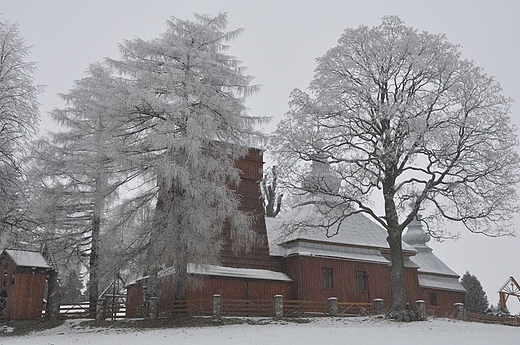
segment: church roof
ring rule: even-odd
[[[260,280],[265,280],[287,282],[292,282],[292,279],[285,273],[261,269],[241,268],[237,268],[214,265],[187,263],[187,271],[189,274],[209,276],[227,277]],[[166,277],[175,274],[175,270],[172,266],[161,270],[158,274],[159,277]],[[150,276],[142,276],[127,284],[126,287],[132,286],[138,282],[148,279]]]
[[[419,267],[418,272],[421,273],[428,273],[441,275],[445,275],[459,277],[459,275],[450,268],[440,259],[434,254],[430,247],[430,251],[419,250],[416,255],[411,258]]]
[[[432,248],[425,244],[430,241],[430,237],[422,228],[422,224],[420,219],[415,219],[409,224],[407,231],[403,236],[403,240],[415,248],[417,251],[416,255],[410,258],[415,263],[418,265],[419,281],[419,286],[466,292],[466,291],[459,281],[459,275],[450,268],[440,259],[434,254]]]
[[[240,268],[236,268],[213,265],[204,265],[188,264],[188,273],[193,274],[213,276],[227,277],[251,279],[268,280],[288,282],[292,282],[292,279],[285,273],[268,270],[260,269]]]
[[[426,273],[459,277],[459,275],[452,270],[441,260],[434,254],[432,248],[425,244],[430,241],[430,237],[422,228],[422,224],[420,219],[414,219],[409,225],[407,231],[403,236],[403,240],[410,245],[414,247],[417,251],[416,255],[412,257],[412,260],[417,263],[419,267],[418,272]]]
[[[419,286],[427,288],[455,291],[462,292],[466,292],[466,290],[459,282],[458,278],[454,277],[437,276],[433,275],[425,274],[419,274],[418,278],[419,280]]]
[[[349,258],[358,258],[371,256],[375,260],[373,253],[367,253],[369,249],[377,249],[377,262],[389,262],[381,254],[381,249],[389,249],[386,230],[360,213],[351,214],[340,222],[333,224],[328,222],[326,213],[320,203],[307,202],[296,206],[282,218],[277,219],[271,218],[266,218],[266,224],[271,255],[280,256],[286,256],[290,253],[304,255],[305,252],[317,255],[321,254],[329,256],[335,256]],[[325,244],[319,247],[311,248],[301,246],[297,248],[289,246],[289,243],[297,241],[312,242]],[[403,242],[403,252],[416,253],[415,249]],[[357,248],[354,250],[340,249],[338,246],[345,246]],[[330,219],[335,219],[335,215],[331,215]]]

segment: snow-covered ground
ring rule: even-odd
[[[440,319],[411,323],[398,323],[368,318],[343,318],[339,319],[321,318],[306,324],[264,320],[268,324],[258,325],[241,324],[219,326],[146,330],[85,328],[77,327],[78,321],[68,321],[62,326],[24,336],[14,337],[0,337],[0,344],[5,345],[29,344],[33,345],[92,344],[98,345],[113,344],[135,345],[152,344],[188,344],[192,345],[203,344],[221,345],[238,344],[328,344],[397,344],[401,345],[412,344],[470,344],[517,343],[520,338],[520,329],[508,326],[482,324]]]

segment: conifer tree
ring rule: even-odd
[[[76,270],[72,270],[69,274],[59,281],[59,291],[61,295],[61,301],[64,303],[72,303],[83,302],[84,297],[82,293],[83,283],[77,273]]]
[[[489,304],[487,296],[483,289],[481,284],[477,277],[469,273],[469,271],[465,271],[467,272],[462,276],[461,281],[462,286],[467,290],[465,297],[465,306],[469,311],[483,312],[487,309]]]
[[[143,185],[125,204],[128,210],[153,206],[154,212],[148,220],[140,241],[133,242],[143,245],[147,266],[147,273],[154,277],[158,270],[165,266],[175,268],[175,298],[184,299],[188,279],[187,264],[218,263],[222,240],[221,232],[225,223],[229,224],[233,242],[237,247],[248,248],[257,238],[252,228],[252,216],[240,210],[240,201],[234,190],[240,179],[240,173],[233,162],[247,153],[246,147],[257,134],[254,127],[262,118],[248,115],[244,101],[259,88],[250,84],[252,78],[245,74],[240,61],[226,53],[227,43],[237,37],[243,30],[227,31],[227,15],[223,13],[216,16],[196,15],[194,21],[173,18],[167,22],[167,30],[160,37],[147,41],[141,39],[127,40],[120,45],[121,59],[107,59],[108,63],[121,82],[112,92],[116,97],[110,107],[115,110],[113,135],[119,139],[121,144],[114,143],[112,150],[122,165],[138,174]]]

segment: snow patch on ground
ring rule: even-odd
[[[82,345],[93,344],[97,345],[112,344],[137,345],[146,344],[188,344],[192,345],[205,344],[219,345],[228,344],[244,344],[253,345],[282,343],[287,344],[316,344],[339,345],[360,343],[367,344],[397,344],[402,345],[423,343],[428,344],[470,344],[474,345],[491,344],[499,340],[505,343],[517,343],[520,329],[508,326],[473,323],[443,319],[433,319],[425,322],[397,323],[391,321],[366,317],[360,318],[325,318],[313,319],[310,323],[272,322],[265,324],[241,324],[220,326],[158,329],[136,329],[94,328],[82,327],[79,320],[71,320],[60,326],[55,328],[23,336],[1,338],[2,345],[41,344],[51,344],[55,345],[70,344]]]

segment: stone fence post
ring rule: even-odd
[[[283,296],[281,295],[276,295],[273,297],[273,301],[274,315],[275,317],[279,318],[283,317]]]
[[[373,300],[373,311],[374,315],[384,315],[384,303],[383,299],[378,298]]]
[[[107,300],[103,298],[97,300],[96,309],[96,314],[95,319],[99,321],[105,320],[107,315]]]
[[[221,301],[222,303],[221,295],[217,294],[215,294],[213,295],[212,306],[212,313],[213,317],[219,318],[221,317],[222,305]]]
[[[417,300],[416,303],[416,307],[418,318],[418,320],[422,321],[426,321],[428,317],[426,311],[425,301],[423,300]]]
[[[329,299],[328,297],[329,316],[334,317],[340,316],[339,315],[339,308],[338,299],[335,297],[330,297]]]
[[[148,311],[149,313],[149,318],[153,319],[157,319],[159,314],[159,298],[157,297],[151,297],[149,301],[149,307]]]
[[[456,319],[461,320],[465,320],[466,316],[464,304],[462,303],[455,303],[454,306],[455,306],[456,318]]]

